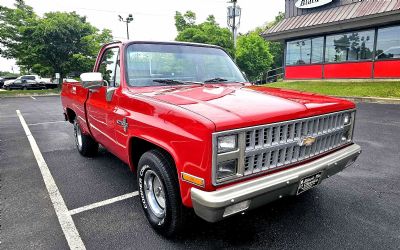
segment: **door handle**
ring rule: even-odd
[[[99,91],[96,89],[89,89],[89,92],[92,93],[97,93]]]

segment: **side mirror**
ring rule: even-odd
[[[92,72],[88,73],[84,73],[80,75],[81,83],[84,88],[91,89],[96,89],[101,87],[104,86],[104,81],[101,73],[97,72]]]

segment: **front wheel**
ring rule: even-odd
[[[159,150],[150,150],[142,155],[139,161],[137,172],[137,176],[142,207],[147,218],[152,227],[160,234],[169,237],[178,233],[184,226],[188,213],[188,209],[182,205],[177,175],[174,164],[170,158],[163,152]]]
[[[87,135],[83,134],[80,126],[76,118],[74,121],[74,130],[75,142],[78,150],[80,154],[86,157],[90,157],[95,155],[98,151],[99,144],[89,135]]]

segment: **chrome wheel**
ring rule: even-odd
[[[151,210],[158,218],[162,218],[165,217],[165,206],[166,202],[165,201],[165,194],[163,185],[160,179],[155,172],[151,170],[147,170],[144,176],[144,191],[146,198],[146,199]]]

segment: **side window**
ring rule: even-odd
[[[23,82],[21,80],[18,80],[14,81],[14,84],[21,84]]]
[[[102,73],[104,80],[106,80],[109,84],[109,86],[119,86],[119,80],[120,76],[119,67],[119,48],[111,48],[106,50],[103,54],[98,71],[98,72]]]

